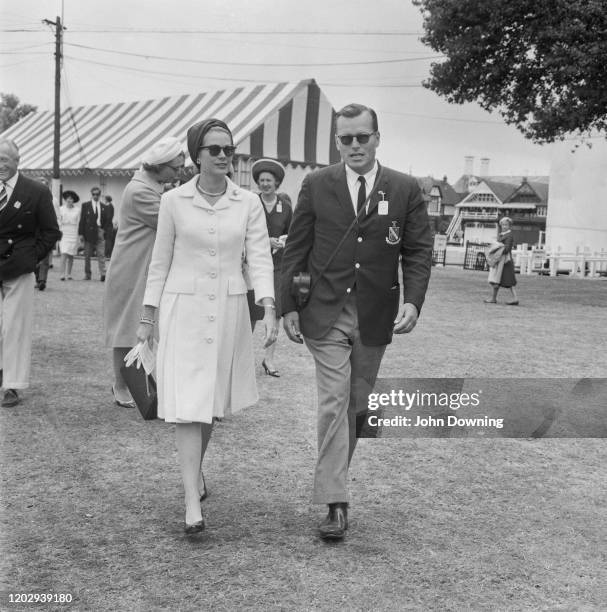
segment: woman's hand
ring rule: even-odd
[[[264,348],[266,348],[275,342],[277,338],[278,332],[278,323],[276,319],[275,309],[266,308],[264,316],[263,321],[265,327],[264,344]]]
[[[147,341],[150,346],[152,345],[154,325],[150,323],[144,322],[140,322],[138,326],[136,331],[136,335],[138,342],[142,343]]]
[[[271,247],[274,250],[279,250],[284,248],[284,244],[282,242],[279,238],[276,238],[270,237],[270,241]]]

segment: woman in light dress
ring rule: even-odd
[[[59,223],[62,236],[59,246],[61,255],[60,264],[61,281],[72,280],[71,276],[74,256],[76,255],[79,243],[78,228],[80,217],[80,208],[76,205],[79,201],[79,197],[74,191],[66,190],[62,196],[65,204],[60,208],[59,219]]]
[[[208,119],[192,126],[188,131],[188,152],[200,172],[189,181],[162,195],[156,239],[148,274],[143,312],[137,334],[140,341],[151,340],[155,325],[160,330],[157,360],[158,417],[176,425],[176,441],[185,495],[185,531],[189,534],[201,532],[205,526],[200,503],[202,461],[212,432],[213,418],[232,414],[258,401],[255,374],[252,335],[247,303],[247,285],[243,277],[242,256],[246,251],[249,277],[259,304],[264,306],[265,347],[275,341],[277,334],[274,298],[272,257],[263,208],[257,196],[233,183],[227,176],[235,149],[231,132],[222,120]]]

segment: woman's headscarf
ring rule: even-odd
[[[226,123],[216,118],[211,118],[199,122],[193,125],[188,129],[187,136],[187,147],[192,161],[199,170],[200,166],[198,162],[198,152],[203,143],[205,135],[213,128],[219,128],[227,132],[233,143],[233,137],[231,132]]]

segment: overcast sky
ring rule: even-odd
[[[514,128],[506,126],[497,114],[490,115],[475,105],[452,106],[421,86],[432,61],[440,60],[433,51],[420,43],[422,19],[418,9],[407,0],[348,1],[344,0],[145,0],[0,0],[0,92],[15,94],[24,102],[37,105],[41,110],[54,108],[54,31],[41,21],[61,16],[66,29],[64,40],[63,107],[135,100],[237,87],[248,82],[296,81],[314,77],[335,109],[355,100],[374,107],[378,113],[382,141],[377,157],[386,165],[420,176],[447,177],[453,184],[463,172],[465,155],[475,156],[475,172],[480,171],[480,157],[490,158],[490,174],[536,175],[549,173],[551,147],[539,147],[524,139]]]

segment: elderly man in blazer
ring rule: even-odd
[[[101,191],[99,187],[92,187],[91,192],[92,199],[82,203],[78,234],[84,242],[85,272],[85,280],[91,280],[91,255],[95,249],[101,282],[105,281],[106,272],[105,253],[105,241],[113,229],[113,208],[100,201]]]
[[[314,481],[313,503],[328,504],[328,515],[319,526],[319,535],[326,540],[342,539],[348,526],[347,513],[348,506],[347,473],[357,440],[366,419],[368,394],[374,385],[384,352],[394,333],[409,333],[415,326],[425,297],[431,270],[432,238],[426,206],[417,182],[412,177],[380,166],[376,160],[376,149],[380,141],[376,113],[368,107],[351,103],[336,114],[335,140],[342,157],[342,163],[312,172],[304,178],[286,243],[282,266],[282,311],[286,333],[294,342],[305,342],[315,361],[318,397],[318,455]],[[312,287],[309,300],[299,313],[290,290],[292,277],[299,272],[310,272]],[[398,271],[399,260],[402,267],[402,303]]]
[[[49,189],[39,182],[25,177],[18,172],[19,152],[17,145],[11,140],[0,138],[0,385],[5,389],[1,406],[13,406],[21,402],[17,390],[29,387],[34,304],[35,268],[37,262],[43,260],[61,237]]]

